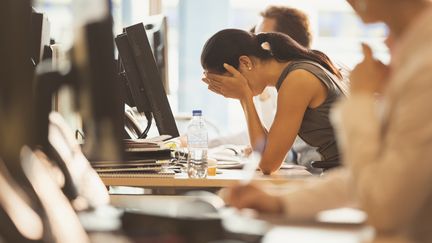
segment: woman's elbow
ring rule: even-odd
[[[263,174],[265,175],[269,175],[277,171],[278,171],[278,170],[280,166],[269,165],[265,164],[261,164],[259,167]]]

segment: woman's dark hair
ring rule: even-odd
[[[212,36],[205,44],[201,56],[201,64],[203,68],[215,73],[225,73],[226,71],[222,64],[226,63],[238,69],[239,65],[239,57],[243,55],[249,56],[253,56],[262,60],[269,60],[273,58],[280,62],[299,60],[307,60],[315,62],[319,64],[337,77],[341,79],[342,75],[329,58],[322,52],[304,47],[285,34],[277,33],[261,33],[256,35],[239,29],[225,29]],[[263,48],[263,44],[267,42],[270,46],[270,50]]]

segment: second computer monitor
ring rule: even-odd
[[[31,43],[32,59],[35,65],[36,65],[43,60],[45,53],[49,48],[50,44],[50,24],[47,18],[44,14],[33,11],[31,17],[31,39],[32,37]]]
[[[122,49],[118,44],[119,53],[123,63],[130,67],[125,69],[129,85],[129,86],[134,97],[135,103],[138,107],[143,102],[142,106],[149,105],[157,126],[160,135],[169,135],[172,137],[178,137],[179,134],[171,108],[168,101],[157,65],[143,24],[141,23],[125,28],[123,39],[126,37],[128,41],[128,45],[124,45]],[[140,84],[132,80],[136,80],[137,76],[138,76]],[[117,39],[115,43],[119,44]],[[129,62],[133,61],[135,62],[132,64]],[[125,63],[129,61],[128,65]],[[129,57],[132,56],[133,60]]]
[[[144,20],[146,33],[149,39],[150,45],[153,51],[154,56],[161,78],[163,84],[166,92],[169,94],[169,87],[168,64],[168,47],[167,38],[168,32],[167,21],[166,16],[162,15],[154,15],[146,17]]]

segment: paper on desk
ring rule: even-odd
[[[302,165],[290,164],[283,163],[280,168],[281,169],[291,169],[304,170],[308,169],[306,167]]]
[[[217,168],[224,169],[238,168],[242,168],[244,164],[241,157],[236,155],[233,151],[228,150],[223,147],[216,147],[218,148],[209,149],[208,153],[208,157],[217,160]]]

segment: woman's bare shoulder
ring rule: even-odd
[[[285,92],[292,92],[294,88],[297,92],[301,92],[306,94],[309,93],[315,93],[317,90],[322,88],[322,83],[315,75],[308,71],[303,69],[296,69],[289,73],[286,77],[281,86],[279,90],[279,94],[283,94]]]

